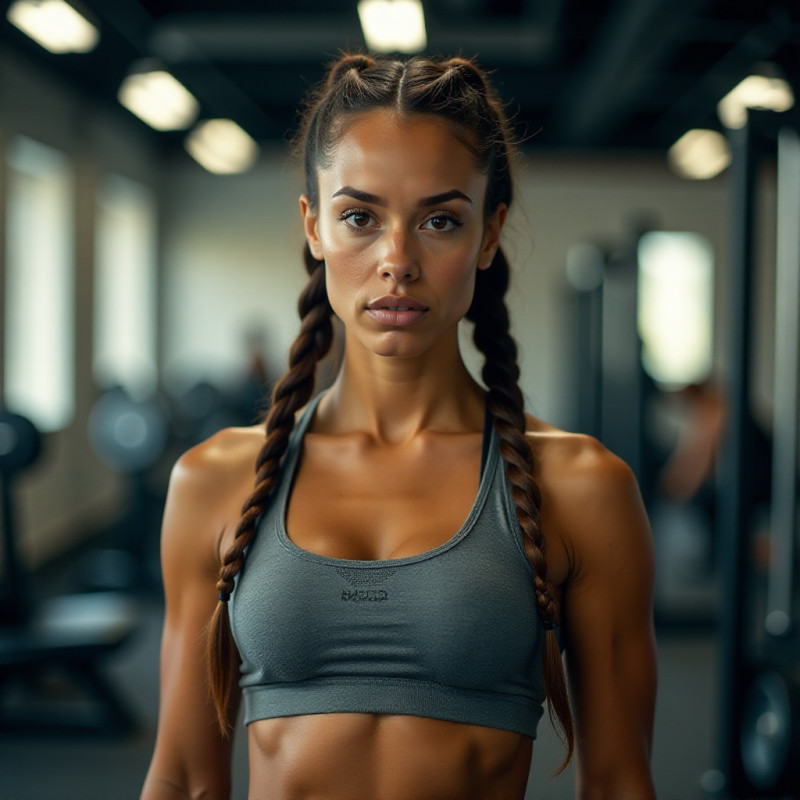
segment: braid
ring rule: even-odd
[[[208,669],[212,695],[223,732],[228,734],[227,712],[230,704],[232,685],[238,665],[238,657],[230,629],[227,603],[234,586],[234,578],[242,568],[245,551],[255,537],[257,520],[263,511],[276,481],[280,462],[286,450],[295,422],[295,413],[310,401],[314,387],[314,377],[317,363],[329,350],[333,336],[331,320],[332,312],[326,293],[324,262],[314,259],[307,244],[304,250],[304,259],[310,279],[299,299],[298,310],[302,321],[300,331],[290,351],[288,373],[275,385],[271,407],[266,422],[266,440],[257,458],[256,467],[255,490],[243,505],[232,545],[223,558],[217,588],[221,595],[209,627],[208,644]]]
[[[525,550],[534,572],[537,612],[545,628],[543,652],[544,679],[550,718],[560,731],[567,748],[567,755],[556,773],[562,772],[571,758],[574,746],[573,725],[558,642],[553,626],[558,622],[558,607],[551,583],[547,580],[546,543],[541,526],[541,493],[533,475],[534,460],[530,445],[525,436],[526,426],[523,397],[518,383],[520,372],[517,362],[517,347],[509,331],[509,315],[503,299],[508,286],[509,270],[503,251],[499,247],[490,268],[478,271],[474,300],[466,316],[475,324],[473,337],[476,346],[486,358],[482,374],[487,390],[487,404],[500,440],[499,452],[505,461]]]

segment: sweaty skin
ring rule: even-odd
[[[505,216],[504,205],[487,217],[482,206],[486,183],[469,150],[434,118],[419,116],[400,122],[390,112],[372,111],[357,119],[347,130],[328,169],[319,172],[319,206],[300,198],[307,239],[315,257],[324,258],[330,301],[346,332],[345,360],[338,378],[321,402],[307,436],[287,512],[287,532],[294,543],[309,551],[339,558],[390,559],[425,552],[447,541],[463,525],[478,490],[484,396],[458,355],[457,324],[469,306],[476,271],[490,266]],[[653,720],[655,665],[651,612],[653,563],[649,529],[631,470],[591,438],[561,432],[529,416],[528,435],[540,488],[549,575],[560,597],[576,736],[577,797],[583,800],[651,800],[654,796],[648,766]],[[215,606],[219,559],[231,543],[242,505],[252,491],[255,459],[265,440],[262,428],[224,430],[181,456],[172,473],[163,524],[162,545],[166,608],[161,667],[161,701],[158,736],[142,799],[229,797],[231,744],[219,734],[205,681],[202,634]],[[533,744],[528,737],[501,730],[401,715],[333,714],[259,720],[248,726],[250,800],[523,800]],[[387,296],[412,313],[395,326],[385,314]],[[235,719],[238,697],[229,712]]]

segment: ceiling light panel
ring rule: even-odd
[[[190,155],[202,166],[209,171],[216,174],[231,174],[244,172],[254,165],[259,153],[258,145],[244,130],[230,119],[211,119],[198,124],[186,138],[185,146]]]
[[[64,0],[16,0],[9,8],[6,14],[8,21],[50,52],[58,54],[69,53],[85,53],[93,50],[99,40],[99,33],[96,27]]]
[[[668,161],[672,169],[682,177],[700,180],[713,178],[727,168],[731,160],[730,148],[724,136],[717,131],[702,129],[693,129],[688,131],[672,145],[668,153]]]
[[[758,109],[782,112],[791,108],[794,104],[794,96],[791,87],[787,81],[779,77],[760,74],[751,74],[744,79],[718,103],[717,109],[720,120],[727,128],[738,129],[747,123],[747,109]]]
[[[118,98],[120,103],[153,128],[160,131],[185,129],[193,123],[199,112],[199,103],[189,91],[168,72],[159,69],[152,71],[131,73],[124,80],[119,89]]]
[[[427,42],[423,8],[420,0],[361,0],[358,4],[358,12],[367,46],[374,52],[399,52],[410,53],[419,52],[425,49]]]

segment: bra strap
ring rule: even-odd
[[[483,431],[482,448],[480,470],[480,478],[482,479],[489,454],[494,431],[494,421],[493,416],[490,411],[487,402],[485,405],[484,426]]]

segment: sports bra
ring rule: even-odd
[[[536,610],[532,567],[525,555],[506,472],[489,414],[484,432],[485,459],[477,496],[464,525],[442,545],[420,554],[388,560],[348,560],[312,553],[291,542],[286,529],[286,512],[304,436],[319,402],[320,394],[306,408],[292,434],[273,492],[257,523],[257,534],[247,551],[228,606],[232,631],[239,653],[245,725],[260,719],[323,713],[364,713],[413,715],[514,731],[534,738],[543,709],[542,645],[543,631]]]

